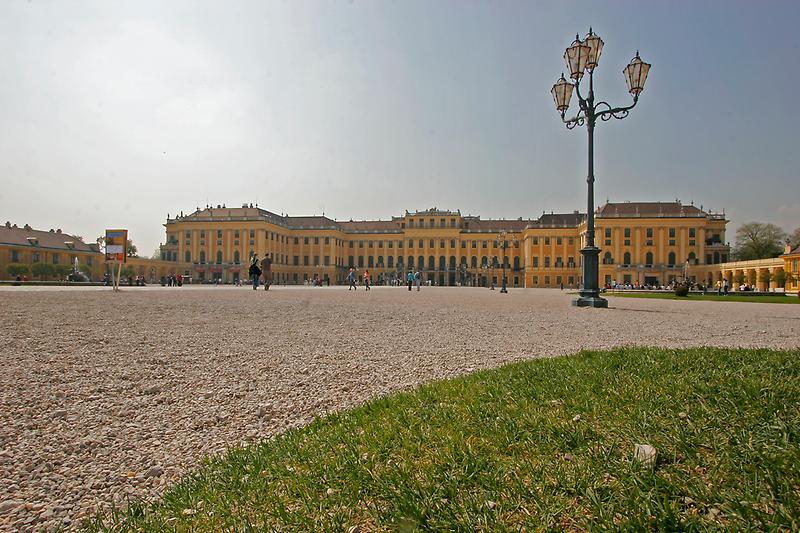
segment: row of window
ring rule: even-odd
[[[541,238],[545,246],[549,246],[554,241],[556,245],[563,245],[564,239],[563,237],[552,237],[546,236]],[[532,245],[539,245],[540,241],[540,237],[535,235],[532,239]],[[567,243],[570,246],[574,245],[574,237],[566,237]]]
[[[558,275],[559,276],[555,276],[555,285],[561,285],[565,279],[562,276]],[[543,277],[543,285],[550,285],[551,276],[547,275]],[[574,285],[575,280],[574,276],[567,276],[567,285]],[[533,285],[539,285],[539,276],[533,276]]]
[[[19,250],[11,250],[10,263],[22,263],[22,256]],[[31,252],[31,262],[36,263],[41,262],[41,254],[37,251]],[[61,254],[55,253],[51,253],[51,260],[52,264],[61,264]],[[77,258],[76,254],[68,257],[68,263],[73,265]],[[85,259],[87,265],[91,266],[93,263],[93,256],[86,256]]]
[[[667,266],[677,266],[677,257],[675,252],[669,252],[667,260]],[[647,252],[645,255],[644,265],[648,267],[654,265],[654,256],[652,252]],[[615,264],[613,256],[610,252],[605,252],[601,262],[604,264]],[[622,265],[632,265],[631,257],[631,253],[626,251],[623,255]],[[695,263],[697,259],[695,252],[690,252],[687,257],[687,261],[691,264]]]
[[[422,228],[426,227],[426,222],[425,218],[413,219],[414,218],[407,220],[408,227],[411,228],[417,227]],[[432,228],[436,227],[436,218],[429,218],[427,226]],[[438,227],[443,228],[447,227],[447,219],[443,218],[440,218]],[[449,225],[452,229],[457,227],[457,223],[455,218],[449,218]],[[400,224],[402,228],[407,227],[405,222]]]
[[[564,268],[565,266],[562,256],[557,256],[553,265],[556,268]],[[568,256],[566,266],[568,268],[576,268],[575,260],[573,256]],[[551,268],[551,257],[546,255],[543,259],[543,268]],[[538,268],[540,264],[538,255],[532,258],[532,264],[534,268]]]

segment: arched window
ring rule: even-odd
[[[455,270],[456,268],[456,257],[454,256],[450,256],[449,267],[451,270]]]
[[[238,250],[234,252],[234,262],[235,264],[239,264],[240,262],[240,253]]]
[[[374,257],[372,256],[368,256],[367,261],[369,269],[374,267]]]
[[[200,254],[199,261],[201,264],[205,264],[206,260],[206,256],[205,251],[200,251]]]
[[[397,261],[397,263],[398,267],[402,267],[402,266],[404,262],[404,257],[402,256],[398,256]]]
[[[513,267],[515,271],[521,270],[520,269],[520,259],[518,256],[514,258]]]
[[[190,251],[186,251],[185,254],[185,261],[186,263],[190,263],[191,261],[191,255]]]
[[[364,266],[364,256],[362,255],[363,256],[358,256],[358,266],[359,268],[363,268]]]
[[[471,261],[471,267],[473,268],[477,268],[478,266],[478,260],[477,256],[472,256]]]
[[[484,267],[488,266],[488,260],[487,256],[482,256],[481,261],[481,266]]]
[[[216,255],[216,262],[217,264],[221,264],[223,255],[221,251],[218,251]]]
[[[446,269],[447,261],[445,256],[440,256],[439,261],[439,268],[440,270],[444,270]]]
[[[387,259],[387,267],[389,268],[393,268],[394,266],[394,260],[393,256],[388,256]]]
[[[696,262],[696,255],[694,252],[690,252],[688,256],[688,262],[691,264],[695,264]]]
[[[604,253],[603,264],[613,264],[613,258],[611,252],[608,251]]]
[[[631,263],[631,257],[630,252],[626,252],[624,253],[623,264],[626,265],[630,265]]]
[[[466,256],[462,256],[461,259],[461,265],[467,266],[468,262],[468,261]]]
[[[493,256],[492,259],[492,265],[493,267],[498,268],[500,265],[497,256]]]
[[[434,270],[435,268],[435,257],[433,256],[429,256],[428,261],[428,269],[430,270]]]
[[[408,256],[408,268],[413,268],[414,266],[414,257],[412,256]]]
[[[419,256],[418,259],[418,264],[417,266],[418,270],[424,270],[425,268],[425,260],[424,256]]]
[[[653,253],[651,252],[647,252],[645,261],[646,265],[651,266],[653,263]]]
[[[670,252],[668,255],[668,265],[673,266],[676,264],[676,256],[675,252]]]

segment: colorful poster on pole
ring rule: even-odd
[[[114,229],[112,230],[106,230],[106,250],[105,248],[106,261],[126,262],[127,254],[127,230],[121,229]]]

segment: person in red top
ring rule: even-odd
[[[370,283],[371,279],[370,274],[367,269],[364,272],[364,280],[365,290],[369,291],[370,289]]]

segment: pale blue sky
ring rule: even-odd
[[[800,2],[632,2],[390,1],[182,2],[15,2],[0,2],[0,219],[45,229],[58,227],[92,239],[108,227],[128,227],[142,254],[149,255],[163,238],[164,216],[210,204],[256,202],[265,209],[297,215],[324,214],[339,219],[386,218],[410,210],[436,206],[489,217],[536,217],[544,211],[585,210],[586,130],[566,131],[555,112],[549,89],[564,69],[563,48],[591,25],[606,43],[596,77],[596,96],[621,105],[630,102],[621,71],[637,51],[654,66],[639,104],[628,119],[599,124],[596,135],[596,201],[680,200],[727,212],[735,225],[752,220],[774,222],[789,230],[800,225],[798,108],[791,100],[800,90],[798,75]]]

